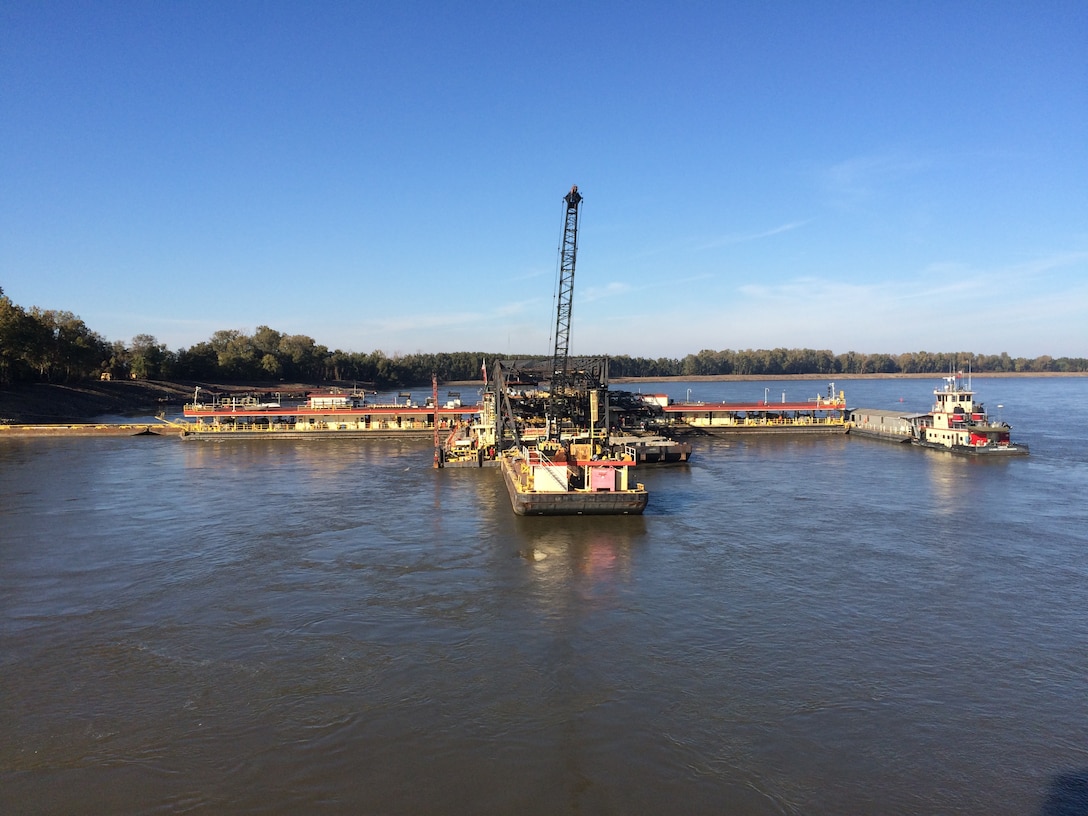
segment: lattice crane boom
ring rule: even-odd
[[[560,395],[567,387],[569,344],[574,279],[577,250],[577,242],[579,209],[582,198],[575,184],[564,198],[566,206],[563,235],[560,250],[560,262],[555,341],[552,370],[551,391],[553,395]]]

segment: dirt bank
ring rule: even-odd
[[[145,411],[153,414],[171,405],[179,404],[192,395],[192,388],[184,384],[150,381],[112,381],[69,384],[56,384],[46,383],[0,386],[0,423],[9,424],[39,423],[48,424],[83,422],[90,418],[105,414],[121,414]]]
[[[264,383],[256,382],[222,385],[201,382],[140,380],[136,381],[94,381],[70,384],[21,384],[0,386],[0,425],[84,423],[102,415],[151,415],[175,409],[193,400],[195,388],[226,394],[280,393],[293,399],[303,399],[306,393],[323,388],[337,387],[350,389],[356,384],[326,383],[316,385],[297,383]],[[372,388],[370,384],[358,383],[359,387]]]

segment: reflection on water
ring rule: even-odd
[[[515,528],[522,546],[518,554],[532,565],[532,577],[559,602],[569,593],[576,595],[581,602],[590,602],[595,597],[615,594],[618,585],[632,581],[633,549],[643,544],[647,533],[644,518],[627,516],[616,518],[532,518],[516,517]]]
[[[937,451],[909,451],[921,457],[929,482],[921,486],[927,498],[931,501],[938,515],[953,517],[962,512],[967,505],[974,503],[985,503],[995,498],[993,492],[995,485],[1002,485],[1006,482],[999,477],[995,480],[986,470],[1017,467],[1012,458],[976,457],[964,457]]]
[[[361,480],[368,478],[367,467],[385,469],[400,463],[406,468],[421,470],[433,466],[428,456],[432,446],[426,440],[374,440],[361,444],[346,440],[320,438],[316,440],[247,439],[218,441],[188,440],[181,444],[185,468],[213,470],[212,478],[228,478],[241,472],[274,475],[280,469],[299,469],[317,479],[347,476]]]

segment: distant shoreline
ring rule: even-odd
[[[774,380],[823,380],[827,381],[844,380],[889,379],[940,379],[948,374],[928,373],[905,373],[851,374],[842,373],[838,374],[791,374],[759,375],[755,374],[735,375],[681,375],[669,377],[620,377],[610,378],[610,383],[682,381],[695,382]],[[1088,372],[961,372],[966,376],[977,378],[1021,378],[1088,377]]]

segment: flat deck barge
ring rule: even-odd
[[[174,423],[184,438],[209,439],[266,437],[287,438],[311,438],[326,436],[339,438],[428,437],[466,423],[479,414],[481,406],[462,406],[459,400],[440,405],[417,405],[407,398],[403,404],[371,403],[362,394],[339,391],[324,391],[309,394],[305,402],[294,404],[281,404],[275,401],[262,402],[252,398],[213,398],[205,403],[196,399],[182,408],[186,422]]]
[[[668,432],[675,434],[749,435],[770,434],[844,434],[847,430],[845,394],[841,390],[836,394],[831,388],[828,394],[803,401],[761,402],[670,402],[660,407]]]
[[[49,438],[72,437],[117,437],[140,436],[177,436],[178,429],[168,424],[152,424],[140,423],[126,424],[72,423],[68,424],[24,424],[0,425],[0,439],[9,438]]]

